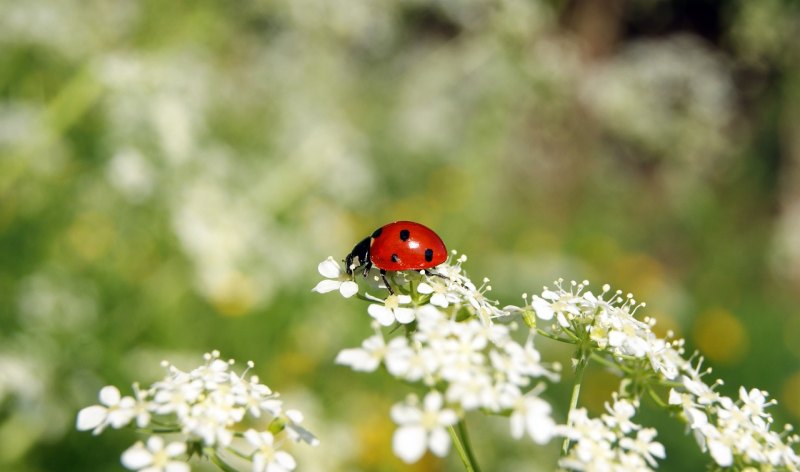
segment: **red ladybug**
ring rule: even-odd
[[[387,271],[419,270],[434,267],[444,262],[447,258],[447,250],[442,240],[433,230],[419,223],[408,221],[397,221],[385,225],[377,229],[369,236],[357,244],[345,259],[346,271],[351,276],[354,269],[364,266],[363,273],[365,278],[373,265],[379,269],[384,282],[390,293],[394,293],[385,276]],[[354,266],[353,261],[358,261]]]

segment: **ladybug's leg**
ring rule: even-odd
[[[451,281],[452,280],[448,277],[440,273],[428,269],[426,272],[429,276],[435,276],[443,279],[447,281]],[[464,283],[459,281],[458,284],[465,288],[467,288],[465,284]]]
[[[386,276],[386,270],[382,269],[381,268],[380,273],[382,278],[390,294],[390,295],[394,295],[394,292]]]
[[[426,271],[427,275],[434,276],[447,280],[451,280],[446,276],[440,273],[433,271],[429,269],[426,269]]]

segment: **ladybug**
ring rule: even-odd
[[[408,221],[397,221],[387,224],[377,229],[370,235],[357,244],[344,260],[347,273],[352,276],[354,269],[364,266],[363,273],[365,278],[373,265],[378,268],[390,294],[394,293],[386,277],[386,271],[420,270],[432,268],[444,262],[447,258],[447,250],[441,238],[431,229],[419,223]]]

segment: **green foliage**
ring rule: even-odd
[[[797,307],[800,278],[800,184],[798,7],[790,1],[723,2],[638,1],[596,12],[591,3],[536,0],[333,2],[298,0],[223,2],[125,2],[32,0],[0,4],[0,349],[0,469],[36,472],[47,470],[120,470],[119,453],[133,436],[127,431],[95,438],[73,431],[76,411],[92,402],[102,385],[154,380],[159,359],[184,360],[216,348],[226,357],[255,361],[265,382],[282,392],[303,396],[309,425],[323,441],[313,457],[298,456],[300,470],[406,470],[390,453],[389,397],[378,396],[381,386],[332,364],[336,351],[364,337],[362,311],[337,300],[311,296],[317,263],[329,255],[342,257],[373,228],[394,219],[413,219],[435,228],[449,246],[471,256],[466,268],[475,279],[491,276],[501,303],[559,277],[607,281],[647,299],[650,313],[705,353],[733,396],[739,384],[764,388],[780,401],[775,420],[798,423],[800,390]],[[476,446],[488,470],[529,470],[540,452],[500,443]],[[665,427],[666,470],[691,470],[697,447]],[[583,394],[596,412],[608,398],[601,372],[587,371]],[[416,469],[437,471],[441,463],[425,459]]]

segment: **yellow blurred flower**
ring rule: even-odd
[[[749,336],[740,320],[725,309],[719,308],[713,308],[699,315],[694,324],[693,333],[694,340],[701,353],[716,364],[734,364],[741,360],[749,349]]]

